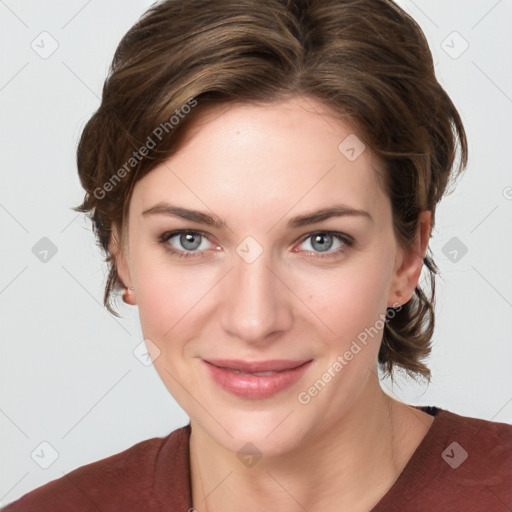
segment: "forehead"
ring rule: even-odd
[[[383,199],[375,167],[380,165],[356,135],[351,125],[326,106],[310,98],[296,97],[289,100],[262,105],[252,104],[231,104],[212,106],[201,112],[188,129],[187,134],[179,150],[166,161],[155,168],[136,185],[133,198],[145,208],[158,201],[184,201],[191,207],[204,209],[205,205],[228,207],[248,213],[251,206],[253,217],[266,211],[278,214],[297,206],[296,213],[331,203],[345,203],[355,208],[376,210]]]

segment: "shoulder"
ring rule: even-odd
[[[407,464],[391,488],[372,510],[372,512],[400,512],[404,510],[414,510],[414,512],[430,512],[434,510],[454,510],[500,512],[510,512],[512,508],[512,425],[460,415],[450,411],[428,406],[412,406],[432,415],[434,419],[425,436],[418,446]]]
[[[453,496],[458,496],[458,501],[466,500],[468,509],[502,512],[512,510],[512,425],[508,424],[459,415],[448,411],[443,411],[444,421],[438,435],[440,441],[442,472],[440,476],[444,477],[443,488],[448,493],[451,486]]]
[[[512,425],[508,424],[459,415],[450,411],[437,408],[430,408],[435,414],[435,418],[429,430],[396,483],[395,493],[391,493],[393,498],[399,498],[400,506],[406,505],[418,510],[464,510],[508,511],[512,509]],[[392,507],[388,510],[400,510]]]
[[[511,454],[512,450],[512,424],[491,421],[473,417],[460,415],[453,412],[436,407],[428,406],[413,406],[434,416],[434,421],[424,440],[440,442],[452,437],[461,440],[469,440],[472,450],[487,453],[489,448],[493,447],[493,451],[501,450],[505,453]]]
[[[505,470],[512,470],[512,425],[504,423],[464,416],[445,410],[440,410],[439,416],[440,422],[436,433],[438,437],[446,442],[450,439],[455,443],[466,445],[467,459],[480,459],[483,472],[492,465],[494,469],[501,467]],[[452,454],[450,449],[443,456],[448,458]],[[454,451],[458,446],[454,445]]]
[[[149,439],[138,443],[124,451],[78,468],[61,477],[31,491],[12,503],[1,509],[1,512],[60,512],[116,511],[123,510],[151,510],[148,506],[158,498],[155,494],[155,486],[165,472],[165,479],[176,477],[183,465],[182,454],[189,435],[189,424],[172,432],[166,437]]]

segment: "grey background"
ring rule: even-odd
[[[69,209],[83,198],[75,167],[75,149],[81,129],[98,104],[104,78],[118,41],[152,2],[148,1],[52,0],[47,2],[0,0],[0,36],[3,48],[0,75],[1,132],[0,251],[1,385],[0,417],[1,439],[0,501],[3,505],[77,467],[119,452],[147,438],[166,435],[189,420],[166,390],[152,366],[144,366],[132,352],[143,340],[136,309],[122,304],[122,319],[115,319],[101,306],[106,271],[87,220]],[[400,378],[395,387],[383,380],[383,389],[410,404],[435,405],[463,415],[512,423],[512,262],[511,85],[511,1],[402,0],[398,2],[423,26],[435,57],[437,75],[459,109],[469,137],[471,163],[453,193],[441,203],[431,246],[443,276],[438,282],[437,322],[434,348],[429,363],[434,377],[428,388]],[[58,252],[49,252],[42,262],[47,237]],[[52,49],[52,38],[59,46],[52,55],[39,55]]]

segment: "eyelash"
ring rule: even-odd
[[[173,249],[167,242],[176,235],[185,234],[185,233],[199,235],[207,239],[209,238],[206,234],[200,231],[186,230],[179,230],[175,231],[163,233],[158,239],[158,243],[162,244],[167,252],[173,255],[181,258],[200,257],[204,257],[204,251],[181,251]],[[331,258],[339,255],[354,245],[355,240],[351,237],[341,233],[329,231],[316,231],[306,235],[300,240],[300,244],[312,237],[316,235],[329,235],[344,243],[344,246],[334,251],[325,254],[316,253],[312,251],[306,251],[313,255],[313,258],[320,259]]]

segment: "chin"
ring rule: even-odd
[[[221,445],[226,449],[237,454],[250,442],[265,457],[278,456],[290,452],[302,442],[308,429],[307,421],[303,418],[299,418],[297,412],[292,408],[277,407],[273,410],[251,411],[232,411],[221,414],[222,419],[221,426],[209,418],[201,422],[201,426],[214,441]]]

